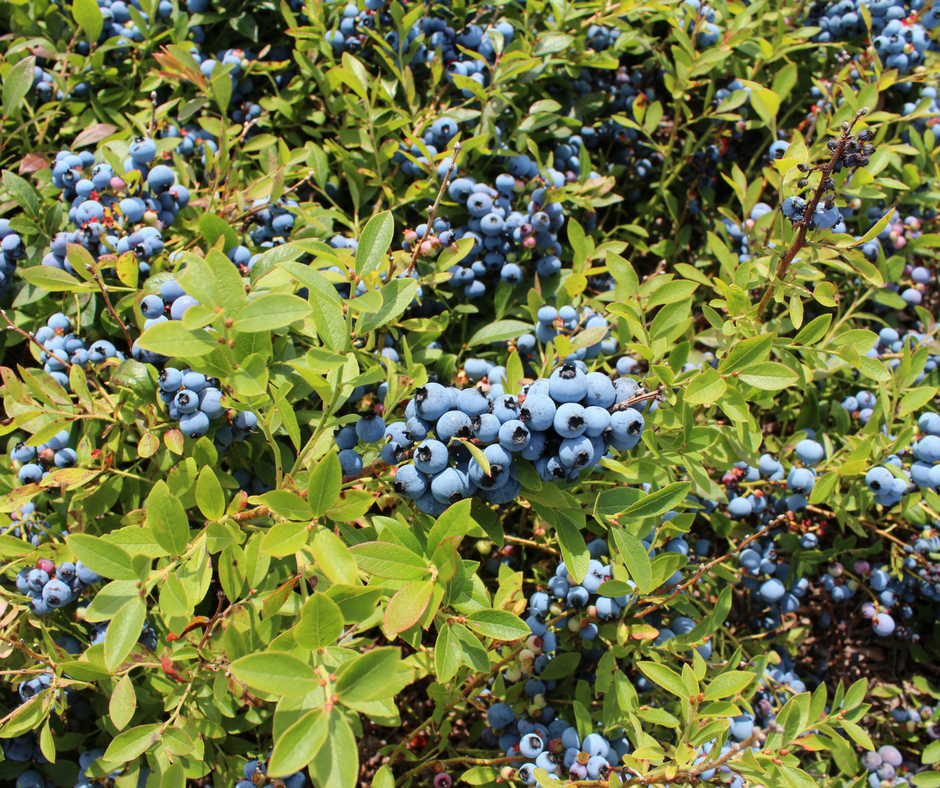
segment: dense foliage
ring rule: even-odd
[[[222,0],[8,0],[0,5],[0,296],[4,463],[0,487],[0,783],[25,788],[264,786],[335,788],[570,783],[591,788],[702,783],[766,788],[940,786],[940,355],[938,97],[940,3],[929,0],[542,2]]]

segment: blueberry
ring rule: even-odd
[[[796,455],[804,464],[812,466],[817,464],[825,457],[825,450],[821,444],[813,440],[804,439],[797,444],[795,451]]]
[[[183,375],[180,370],[170,367],[166,367],[161,372],[158,379],[159,386],[162,391],[171,392],[176,392],[182,386]]]
[[[572,365],[566,363],[552,373],[549,379],[549,394],[558,403],[570,403],[579,402],[586,396],[588,385],[584,373]]]
[[[455,468],[450,467],[443,470],[432,477],[430,487],[431,493],[439,502],[450,505],[459,502],[471,494],[470,484],[466,475],[461,471]]]
[[[35,484],[40,482],[43,476],[43,471],[41,467],[35,464],[30,463],[21,467],[18,472],[18,478],[21,484]]]
[[[338,457],[340,464],[343,477],[357,476],[362,471],[363,463],[361,456],[352,449],[343,449],[338,453]]]
[[[512,708],[507,704],[502,702],[498,702],[491,707],[487,713],[487,721],[491,727],[498,730],[507,728],[512,724],[515,719],[515,714]]]
[[[142,315],[146,318],[153,319],[163,315],[165,306],[163,301],[158,295],[148,295],[142,299],[140,307]]]
[[[384,436],[386,427],[384,420],[375,413],[369,413],[362,416],[356,424],[355,428],[358,439],[364,443],[376,443],[382,440]]]
[[[523,450],[528,445],[530,438],[530,430],[521,420],[513,419],[505,422],[500,426],[498,434],[499,442],[502,447],[512,452],[518,452]]]
[[[395,478],[394,486],[397,493],[407,498],[414,500],[419,498],[427,492],[428,487],[428,483],[426,475],[417,469],[416,465],[404,465],[398,469]]]
[[[340,450],[352,449],[356,447],[359,439],[355,425],[345,425],[335,431],[334,436],[335,443]]]
[[[414,396],[416,414],[427,421],[436,422],[451,406],[450,395],[445,388],[439,384],[431,382],[416,390]]]
[[[195,439],[204,435],[208,432],[210,425],[209,417],[203,412],[199,411],[195,411],[187,414],[183,414],[180,419],[180,430],[188,437]]]
[[[61,469],[74,467],[78,461],[77,453],[71,448],[60,449],[55,455],[54,460],[56,467]]]
[[[430,475],[438,474],[446,468],[449,462],[449,454],[446,446],[439,441],[431,439],[424,441],[417,446],[414,452],[414,460],[416,468],[423,473]]]
[[[587,427],[584,408],[579,404],[572,402],[565,402],[558,407],[553,418],[553,427],[561,438],[575,438],[583,434]]]
[[[176,407],[180,414],[184,415],[193,413],[197,410],[199,403],[198,395],[190,390],[184,389],[176,394],[172,404]]]
[[[44,587],[42,591],[42,596],[47,605],[52,608],[58,608],[63,606],[69,602],[72,592],[69,586],[59,579],[52,579]]]

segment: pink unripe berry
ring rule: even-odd
[[[864,574],[870,571],[870,565],[868,561],[862,560],[857,560],[854,565],[854,571],[858,574]]]
[[[531,249],[535,248],[536,244],[536,240],[533,236],[529,236],[523,240],[523,244],[524,248]]]
[[[451,788],[453,780],[447,772],[441,772],[434,777],[434,788]]]
[[[113,176],[110,180],[109,184],[111,189],[118,191],[124,190],[126,188],[126,184],[124,180],[118,176]]]
[[[51,560],[44,558],[38,560],[36,565],[38,569],[44,571],[51,576],[55,570],[55,564]]]

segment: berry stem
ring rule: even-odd
[[[844,123],[838,144],[830,159],[822,168],[819,184],[813,197],[806,205],[797,235],[790,247],[780,259],[773,277],[770,281],[757,307],[756,316],[758,322],[774,294],[777,283],[783,281],[797,253],[805,247],[809,226],[809,222],[815,213],[817,207],[827,189],[827,183],[837,163],[842,157],[851,132],[858,120],[869,111],[867,107],[863,107],[857,112],[852,121]]]
[[[419,253],[424,243],[430,235],[435,216],[451,177],[456,169],[457,161],[462,146],[458,143],[454,145],[452,160],[445,173],[437,196],[429,211],[424,235],[420,240],[416,241],[414,247],[409,265],[405,272],[405,276],[410,276],[415,267]]]

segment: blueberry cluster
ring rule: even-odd
[[[53,530],[51,524],[36,510],[35,503],[30,500],[10,513],[11,523],[0,530],[0,534],[12,536],[16,538],[25,540],[35,547],[39,546],[43,541],[51,539],[57,536],[65,536],[67,532],[60,529]],[[26,456],[25,452],[20,456]]]
[[[398,467],[394,487],[399,494],[414,501],[421,511],[437,516],[452,504],[475,494],[489,503],[506,504],[519,495],[522,487],[514,456],[533,462],[535,471],[543,481],[573,481],[595,469],[609,450],[625,451],[637,446],[643,433],[645,401],[632,408],[624,404],[643,392],[638,382],[625,376],[613,381],[600,371],[586,374],[574,365],[563,364],[550,375],[525,385],[521,396],[505,394],[502,384],[466,389],[448,388],[433,382],[418,388],[405,409],[405,420],[387,425],[375,412],[361,416],[356,423],[337,430],[336,440],[344,476],[357,476],[363,469],[362,457],[355,449],[358,443],[381,444],[381,460]],[[480,447],[489,465],[489,473],[463,442]],[[402,464],[411,457],[414,463]]]
[[[344,52],[359,53],[368,60],[371,55],[370,48],[382,46],[365,31],[375,31],[382,37],[384,53],[400,66],[429,65],[439,55],[444,65],[448,82],[457,86],[464,98],[473,98],[474,91],[457,83],[455,77],[471,79],[483,87],[488,83],[490,65],[495,62],[497,50],[493,32],[500,37],[501,48],[509,47],[516,31],[507,20],[482,26],[472,21],[459,31],[452,27],[447,18],[428,14],[414,24],[404,37],[396,29],[381,34],[381,28],[392,26],[391,12],[382,9],[387,4],[382,0],[366,0],[365,10],[361,11],[355,3],[349,3],[344,7],[337,27],[325,34],[336,55]]]
[[[57,566],[53,561],[44,558],[38,560],[35,568],[22,568],[16,578],[16,588],[30,599],[30,608],[36,615],[46,615],[78,599],[87,587],[100,582],[102,578],[79,561],[75,563],[63,562]]]
[[[257,415],[250,411],[230,411],[223,401],[225,395],[217,380],[191,370],[166,367],[159,373],[159,399],[166,404],[168,417],[179,422],[179,429],[188,437],[196,439],[207,433],[213,421],[227,420],[216,428],[213,439],[218,449],[225,451],[233,442],[246,440],[253,432],[257,424]]]
[[[266,250],[287,241],[294,229],[297,209],[300,205],[296,200],[280,198],[271,206],[269,198],[263,198],[252,202],[252,212],[248,220],[253,227],[248,234],[253,245]],[[257,255],[248,255],[248,263],[245,262],[247,248],[241,244],[226,252],[229,258],[245,271],[249,272]]]
[[[535,768],[543,768],[554,780],[566,775],[572,780],[605,779],[611,767],[619,765],[623,756],[630,752],[631,746],[621,729],[616,735],[588,734],[582,741],[575,726],[560,718],[545,724],[517,716],[509,704],[498,701],[490,707],[487,713],[488,728],[484,731],[483,741],[504,751],[508,757],[518,756],[523,764],[503,767],[501,778],[508,781],[515,780],[527,785],[536,784]]]
[[[215,135],[195,124],[168,124],[160,133],[161,138],[172,138],[181,140],[173,151],[185,159],[190,159],[198,155],[203,165],[207,162],[206,150],[208,149],[213,155],[218,152],[218,140]]]
[[[910,448],[913,460],[906,469],[903,457],[895,454],[887,458],[884,465],[874,467],[865,474],[865,483],[874,494],[876,502],[889,509],[899,503],[911,487],[934,490],[940,488],[940,424],[940,415],[930,411],[919,417],[918,426],[922,435]]]
[[[524,154],[509,159],[507,173],[497,176],[494,187],[466,177],[455,178],[448,186],[449,196],[465,208],[471,216],[466,223],[455,230],[446,229],[437,233],[436,238],[441,248],[464,238],[473,238],[473,246],[460,261],[449,269],[451,287],[462,287],[467,298],[476,299],[486,294],[488,281],[495,278],[513,285],[523,281],[530,267],[541,277],[551,277],[561,270],[561,246],[557,233],[565,224],[564,204],[555,201],[556,191],[566,184],[565,174],[553,169],[547,171],[548,185],[533,190],[525,211],[513,210],[512,203],[517,191],[517,181],[528,181],[539,176],[537,164]],[[416,238],[422,238],[424,226],[415,229]]]
[[[164,243],[161,231],[173,224],[178,213],[188,205],[190,197],[188,188],[177,182],[176,172],[166,164],[152,164],[158,153],[154,140],[139,136],[129,144],[129,157],[123,163],[124,174],[118,176],[108,162],[95,163],[94,155],[87,151],[76,154],[66,151],[58,152],[52,171],[52,184],[63,191],[63,198],[70,203],[68,214],[76,229],[71,232],[60,232],[53,238],[50,251],[42,260],[43,265],[74,273],[67,257],[67,244],[72,243],[83,245],[96,259],[104,255],[134,253],[142,275],[149,275],[151,258],[163,251]]]
[[[40,354],[40,361],[43,365],[43,369],[67,391],[71,391],[68,373],[69,366],[75,364],[85,369],[89,364],[96,365],[111,359],[124,360],[125,356],[108,340],[98,340],[88,345],[87,340],[74,333],[71,318],[62,313],[56,313],[48,318],[46,326],[40,327],[35,333],[35,340],[44,347]],[[57,456],[54,463],[58,467],[71,467],[70,464],[58,464],[69,462],[64,455],[61,459]],[[28,447],[24,447],[23,451],[24,457]]]
[[[285,788],[304,788],[307,784],[307,778],[302,770],[285,777],[275,779],[268,779],[266,763],[259,759],[247,761],[243,768],[244,779],[237,781],[235,788],[261,788],[262,786],[275,785]]]
[[[831,4],[816,3],[807,17],[807,24],[821,28],[814,40],[820,42],[847,41],[862,35],[869,35],[862,9],[863,4],[869,15],[874,48],[886,69],[895,69],[902,75],[924,63],[925,53],[932,48],[927,31],[940,25],[940,7],[933,2],[923,14],[918,14],[928,3],[923,0],[840,0]]]
[[[27,249],[24,241],[9,225],[9,219],[0,218],[0,299],[4,299],[12,281],[17,267],[17,262],[25,256]]]
[[[11,459],[19,465],[17,475],[21,484],[38,484],[54,469],[73,468],[78,462],[78,456],[75,450],[69,447],[70,437],[68,430],[63,430],[36,447],[23,442],[16,445],[11,452]]]
[[[721,30],[715,23],[716,15],[714,9],[699,0],[683,0],[683,9],[686,19],[686,31],[690,34],[695,33],[697,45],[702,48],[707,48],[715,45],[721,37]]]

